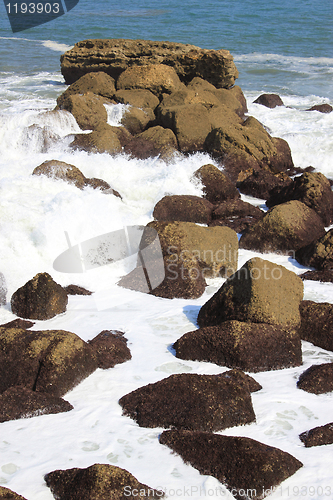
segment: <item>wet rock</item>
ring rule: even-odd
[[[155,117],[153,110],[150,108],[141,109],[139,108],[131,107],[125,111],[121,120],[121,124],[128,130],[131,135],[135,135],[139,134],[149,127],[149,124],[154,123]]]
[[[298,388],[310,393],[317,394],[323,394],[328,393],[333,391],[333,363],[325,363],[318,365],[313,365],[301,374],[297,383]]]
[[[241,193],[259,198],[266,200],[270,197],[270,191],[277,186],[280,187],[287,186],[293,182],[290,177],[283,173],[275,174],[269,171],[265,170],[256,170],[258,171],[253,171],[252,175],[249,176],[241,182],[237,183],[237,186]]]
[[[255,420],[255,415],[253,409],[248,385],[243,382],[238,383],[232,377],[228,378],[225,374],[220,375],[176,374],[160,381],[140,388],[124,396],[118,401],[123,410],[123,414],[132,417],[141,427],[157,427],[212,431],[249,423]]]
[[[158,156],[162,159],[169,159],[178,149],[177,139],[171,129],[166,129],[160,126],[153,126],[155,127],[150,127],[127,142],[124,148],[125,153],[140,159],[145,159],[151,157]]]
[[[30,390],[45,393],[50,396],[61,397],[94,371],[97,367],[97,362],[93,350],[75,334],[70,332],[59,330],[29,331],[17,328],[0,328],[0,394],[13,386],[24,386]]]
[[[71,184],[73,184],[80,189],[83,189],[86,185],[87,178],[83,175],[81,171],[75,166],[62,161],[56,160],[47,160],[40,165],[35,168],[32,174],[37,176],[44,175],[50,178],[58,179],[63,180]]]
[[[196,196],[186,195],[171,195],[169,196],[165,196],[154,206],[153,217],[159,221],[175,221],[192,222],[206,224],[210,223],[213,206],[208,200]]]
[[[333,107],[331,105],[324,103],[326,104],[323,104],[315,105],[305,111],[317,111],[323,113],[329,113],[333,111]]]
[[[226,366],[230,368],[236,368],[250,372],[254,372],[280,369],[302,365],[301,341],[297,331],[284,329],[275,325],[249,323],[234,321],[226,321],[217,326],[210,326],[186,333],[174,344],[177,357],[182,359],[204,361],[211,362],[221,366]]]
[[[88,342],[91,347],[94,351],[98,363],[98,367],[104,369],[112,368],[117,364],[124,362],[131,359],[131,353],[127,345],[127,340],[122,332],[111,330],[104,330],[93,339]]]
[[[248,498],[259,500],[270,493],[283,481],[294,474],[303,464],[291,455],[277,448],[267,445],[246,437],[238,437],[219,435],[202,432],[170,430],[163,432],[160,437],[160,443],[166,445],[176,453],[181,456],[185,463],[189,463],[204,475],[211,475],[227,487],[236,499],[241,500]]]
[[[217,167],[211,164],[206,164],[195,171],[193,177],[199,180],[203,185],[203,197],[205,198],[213,204],[218,204],[228,200],[240,198],[240,195],[234,183]]]
[[[325,270],[315,271],[308,271],[304,273],[299,275],[302,280],[310,280],[322,282],[333,282],[333,269],[323,269]]]
[[[300,440],[304,443],[305,447],[320,446],[324,445],[333,444],[333,423],[328,423],[327,425],[321,426],[316,427],[304,432],[299,435]]]
[[[22,386],[15,386],[8,389],[0,395],[0,422],[2,422],[24,418],[29,418],[41,415],[62,413],[63,412],[67,412],[73,409],[73,406],[69,403],[61,398],[34,391]]]
[[[208,226],[227,226],[238,233],[241,233],[264,217],[265,213],[259,208],[239,199],[232,200],[221,203],[214,208],[212,214],[212,219]]]
[[[333,268],[333,229],[331,229],[316,241],[313,242],[301,248],[296,252],[295,256],[297,261],[301,264],[305,266],[309,266],[313,267],[318,270],[328,271]]]
[[[25,498],[9,489],[5,487],[1,486],[0,487],[0,500],[26,500]]]
[[[283,187],[278,186],[271,191],[266,203],[269,208],[279,204],[294,200],[298,200],[314,210],[322,219],[325,226],[329,226],[333,220],[333,194],[329,180],[322,174],[317,172],[305,172],[300,176],[295,178],[294,181],[289,183]]]
[[[87,40],[76,43],[74,47],[61,56],[61,70],[67,84],[71,84],[84,74],[102,70],[117,80],[121,73],[129,67],[137,65],[158,64],[166,64],[174,68],[182,82],[188,83],[196,76],[204,79],[220,88],[229,88],[233,86],[239,75],[229,51],[225,50],[213,50],[201,49],[193,45],[162,41],[108,39],[106,40]]]
[[[93,292],[92,292],[88,290],[83,287],[76,285],[72,284],[65,287],[64,288],[64,289],[68,295],[92,295]]]
[[[302,340],[308,341],[321,348],[333,351],[333,305],[329,303],[318,303],[307,300],[303,300],[300,305],[301,323],[299,333]]]
[[[321,218],[316,212],[298,200],[294,200],[273,207],[266,213],[263,219],[251,226],[242,236],[239,243],[241,248],[265,253],[278,252],[286,253],[295,259],[295,252],[299,249],[320,238],[325,234],[325,228]]]
[[[95,464],[84,469],[75,468],[64,470],[56,470],[45,475],[44,479],[47,485],[51,490],[55,498],[59,500],[108,500],[112,499],[119,500],[125,498],[135,500],[139,497],[160,498],[164,496],[161,491],[155,490],[144,484],[139,482],[134,476],[124,469],[112,465],[102,464]]]
[[[70,95],[64,99],[59,107],[60,110],[67,110],[73,115],[79,126],[82,130],[95,130],[100,123],[107,123],[107,112],[103,104],[107,101],[102,97],[89,92],[83,95],[77,94]]]
[[[48,273],[38,273],[35,277],[20,288],[12,295],[11,302],[12,312],[22,318],[44,320],[49,319],[59,314],[66,312],[68,300],[67,294],[61,285],[57,284]]]
[[[100,72],[88,73],[84,75],[66,89],[57,99],[58,108],[62,109],[66,100],[70,95],[79,94],[86,94],[89,92],[93,94],[98,95],[110,100],[112,99],[116,91],[115,84],[115,80],[105,73],[105,72],[101,71]]]
[[[27,320],[23,320],[20,318],[19,318],[5,324],[0,325],[0,328],[15,328],[28,329],[32,327],[35,323]]]
[[[225,321],[232,320],[243,321],[253,323],[264,323],[291,328],[299,327],[300,321],[299,305],[303,297],[303,284],[301,279],[294,273],[281,266],[260,258],[253,258],[248,261],[224,283],[220,289],[201,307],[197,320],[199,327],[213,326],[220,325]]]
[[[146,89],[136,89],[132,90],[117,90],[114,96],[114,100],[118,103],[130,105],[134,107],[143,109],[147,108],[151,108],[153,110],[158,106],[160,102],[157,96],[153,94],[153,93]]]
[[[284,104],[282,100],[279,95],[275,94],[261,94],[254,102],[265,106],[269,108],[274,108],[278,106],[283,106]]]
[[[120,153],[122,150],[122,146],[119,137],[114,128],[106,123],[100,123],[93,132],[86,134],[76,134],[75,138],[70,145],[73,149],[77,149],[82,150],[93,153],[106,153],[113,155]]]
[[[183,88],[185,86],[181,82],[174,68],[164,64],[147,64],[149,65],[132,66],[126,69],[119,77],[117,81],[117,90],[148,90],[158,97],[165,93],[169,94],[177,91]]]

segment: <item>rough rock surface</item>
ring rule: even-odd
[[[329,180],[321,173],[315,172],[305,172],[300,176],[296,177],[293,182],[288,183],[285,187],[277,187],[272,190],[266,204],[270,208],[276,205],[293,200],[298,200],[314,210],[322,219],[325,226],[329,226],[333,220],[333,194]]]
[[[195,77],[200,77],[220,88],[229,88],[233,86],[239,75],[229,50],[211,50],[203,49],[187,44],[159,41],[113,39],[103,40],[87,40],[76,43],[74,47],[61,56],[61,70],[67,84],[71,84],[84,74],[97,71],[104,71],[115,79],[129,67],[137,65],[158,64],[165,64],[174,68],[182,82],[188,83]]]
[[[61,397],[94,371],[97,367],[97,361],[93,349],[76,335],[70,332],[59,330],[29,331],[17,328],[0,328],[0,394],[13,386],[23,386],[33,391],[42,392],[55,397]]]
[[[314,241],[303,247],[299,249],[296,253],[296,260],[301,264],[305,266],[309,266],[313,267],[318,270],[329,270],[333,268],[333,229],[331,229],[316,241]]]
[[[189,463],[198,470],[201,474],[213,476],[230,490],[237,500],[242,500],[249,498],[256,500],[262,499],[263,491],[272,492],[272,488],[276,487],[283,481],[295,473],[303,464],[291,455],[277,448],[267,445],[246,437],[238,437],[219,435],[203,432],[169,430],[163,432],[160,437],[160,443],[166,445],[182,457],[185,463]]]
[[[329,303],[318,303],[307,300],[301,302],[300,306],[301,322],[299,333],[302,340],[308,341],[324,349],[333,351],[333,305]]]
[[[228,377],[226,373],[218,375],[176,374],[160,381],[140,388],[122,397],[119,402],[123,410],[123,414],[132,417],[141,427],[159,427],[209,431],[220,430],[235,426],[253,422],[255,418],[251,400],[251,395],[248,385]]]
[[[64,289],[68,295],[92,295],[92,292],[88,290],[83,287],[76,285],[72,284],[65,287],[64,288]]]
[[[211,164],[206,164],[195,171],[193,177],[199,180],[203,185],[203,197],[205,198],[213,204],[218,204],[228,200],[241,198],[235,184],[217,167]]]
[[[73,406],[69,403],[61,398],[56,397],[34,391],[22,386],[13,386],[0,395],[0,422],[15,420],[22,418],[28,418],[41,415],[50,414],[55,414],[72,410]]]
[[[323,269],[325,270],[315,271],[308,271],[304,273],[299,275],[300,276],[302,280],[309,280],[323,282],[333,282],[333,269]]]
[[[239,199],[226,201],[221,203],[214,208],[212,212],[212,220],[209,224],[209,226],[227,226],[229,227],[238,233],[241,233],[264,217],[265,213],[259,208]]]
[[[125,128],[131,135],[136,135],[142,133],[149,125],[155,121],[155,116],[153,111],[151,108],[147,108],[143,109],[134,107],[131,107],[125,111],[121,120],[121,123]]]
[[[274,108],[278,106],[283,106],[284,104],[280,96],[276,94],[262,94],[253,102],[259,104],[260,104],[265,106],[269,108]]]
[[[132,90],[117,90],[113,97],[117,103],[126,104],[139,108],[151,108],[153,111],[159,104],[159,98],[150,91],[146,89],[136,89]]]
[[[271,190],[277,187],[281,188],[282,187],[287,186],[293,182],[290,177],[283,173],[275,174],[269,171],[265,170],[257,170],[247,177],[241,182],[237,183],[237,186],[241,193],[259,198],[266,200],[269,198]]]
[[[231,368],[236,368],[250,372],[255,372],[286,368],[301,365],[302,361],[301,344],[300,338],[297,332],[292,330],[288,331],[276,325],[258,324],[233,321],[225,321],[221,325],[207,327],[186,333],[173,345],[178,358],[190,360],[206,361]]]
[[[170,196],[165,196],[154,206],[153,217],[159,221],[175,221],[192,222],[204,224],[208,224],[211,219],[211,215],[214,205],[207,200],[198,196],[184,195],[168,195]]]
[[[122,152],[122,147],[118,133],[113,129],[115,128],[106,123],[99,123],[95,130],[88,134],[77,134],[70,145],[74,149],[78,149],[93,153],[107,153],[113,155]]]
[[[131,359],[131,353],[127,345],[127,340],[123,335],[123,333],[115,330],[104,330],[93,339],[87,342],[93,349],[97,359],[98,367],[104,369],[112,368],[117,364],[124,362]]]
[[[158,156],[162,159],[169,160],[178,150],[178,146],[176,136],[171,129],[166,129],[160,126],[153,126],[155,127],[150,127],[127,142],[124,146],[124,152],[129,154],[134,157],[141,159]]]
[[[0,500],[26,500],[25,498],[9,489],[5,487],[1,486],[0,487]]]
[[[320,446],[322,445],[333,444],[333,421],[323,426],[316,427],[304,432],[299,435],[301,441],[304,443],[305,447]]]
[[[242,236],[239,243],[241,248],[257,251],[264,253],[275,252],[283,252],[295,258],[295,252],[299,249],[322,237],[325,233],[325,228],[321,218],[316,212],[298,200],[294,200],[271,208],[261,220],[250,227]]]
[[[313,365],[301,374],[297,383],[297,387],[307,392],[317,394],[322,394],[327,393],[333,391],[333,363],[324,363],[319,365]]]
[[[249,260],[233,275],[221,287],[200,309],[197,321],[200,327],[220,325],[223,321],[232,320],[277,325],[290,328],[298,327],[300,323],[299,305],[303,297],[303,284],[301,279],[294,273],[284,267],[256,257]]]
[[[35,277],[20,288],[12,295],[11,302],[12,312],[22,318],[44,320],[49,319],[66,311],[68,300],[67,294],[61,285],[57,284],[48,273],[38,273]]]
[[[1,328],[15,328],[28,329],[32,327],[35,323],[27,320],[23,320],[20,318],[13,320],[5,324],[0,325]]]
[[[95,130],[100,123],[107,123],[107,112],[103,104],[106,102],[105,98],[89,92],[83,95],[79,94],[71,94],[61,101],[61,105],[57,107],[61,110],[67,110],[73,115],[79,126],[82,130]]]
[[[158,97],[165,93],[169,94],[177,91],[185,87],[181,82],[174,68],[164,64],[147,64],[149,65],[137,66],[132,66],[126,69],[119,77],[117,81],[117,90],[148,90]]]
[[[69,96],[75,94],[85,94],[89,92],[93,94],[98,95],[110,100],[113,98],[116,91],[115,84],[115,80],[105,73],[106,72],[101,71],[100,72],[88,73],[84,75],[74,83],[67,88],[57,99],[57,104],[60,110],[62,108],[64,103]]]
[[[140,482],[131,474],[126,470],[112,465],[104,464],[95,464],[83,469],[76,468],[64,470],[56,470],[45,475],[44,479],[47,485],[51,490],[54,496],[58,500],[122,500],[127,498],[131,500],[136,500],[143,497],[156,498],[161,498],[163,495],[161,491],[154,490],[148,486]]]

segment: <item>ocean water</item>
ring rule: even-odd
[[[124,330],[132,353],[132,360],[107,371],[98,370],[64,397],[75,406],[70,413],[42,416],[4,423],[0,427],[0,484],[8,487],[30,500],[52,500],[52,496],[42,477],[52,470],[88,466],[94,463],[110,463],[126,469],[142,482],[165,491],[169,498],[233,498],[215,478],[201,475],[157,441],[162,429],[141,429],[130,419],[121,415],[118,399],[132,390],[175,373],[215,374],[226,370],[213,364],[179,360],[175,358],[170,347],[181,335],[194,329],[198,309],[223,283],[222,279],[210,280],[203,296],[198,300],[164,299],[121,289],[115,284],[134,264],[125,261],[77,275],[57,272],[53,269],[54,259],[67,248],[66,233],[72,244],[130,225],[145,224],[151,220],[154,206],[165,194],[202,194],[201,186],[190,181],[193,172],[202,165],[213,161],[207,154],[196,154],[167,163],[155,158],[143,161],[130,159],[123,153],[114,157],[69,151],[70,135],[80,131],[73,117],[65,112],[48,114],[55,106],[55,99],[66,87],[60,72],[59,55],[80,40],[90,38],[136,38],[177,41],[215,49],[230,49],[240,73],[238,83],[245,93],[250,114],[259,119],[273,135],[288,140],[296,167],[310,166],[333,179],[333,114],[304,111],[315,104],[333,103],[333,4],[326,0],[282,0],[268,3],[261,0],[189,2],[142,1],[139,5],[127,0],[120,4],[102,0],[81,0],[71,12],[53,22],[13,35],[2,3],[0,11],[0,271],[5,275],[9,301],[13,292],[39,272],[49,272],[63,287],[73,282],[96,292],[90,297],[70,296],[67,312],[48,321],[37,321],[33,329],[62,329],[74,332],[86,341],[105,329]],[[297,437],[301,432],[332,421],[333,395],[311,395],[295,388],[299,375],[312,364],[333,361],[333,353],[303,341],[303,365],[297,368],[254,374],[264,388],[252,396],[257,423],[225,430],[223,434],[248,436],[291,453],[305,465],[270,496],[271,500],[303,498],[333,498],[333,445],[306,449]],[[49,159],[58,159],[75,165],[88,177],[101,177],[122,194],[123,200],[89,188],[82,191],[63,182],[31,175],[35,167]],[[333,284],[305,282],[304,299],[333,303]],[[261,92],[278,92],[286,106],[271,110],[252,103]],[[263,256],[299,274],[306,270],[292,260],[272,254]],[[8,304],[0,309],[0,325],[15,318]],[[122,106],[109,108],[109,123],[118,124]],[[256,254],[242,249],[239,255],[239,267]],[[244,198],[264,207],[264,200]],[[45,147],[45,137],[52,139]]]

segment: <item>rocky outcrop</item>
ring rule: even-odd
[[[253,422],[255,418],[248,384],[228,376],[226,371],[223,375],[176,374],[160,381],[140,388],[122,397],[119,402],[123,410],[123,414],[132,417],[141,427],[158,427],[209,431],[220,430],[235,426]]]
[[[323,394],[328,393],[333,391],[333,363],[324,363],[319,365],[313,365],[301,374],[297,383],[298,388],[310,393],[317,394]]]
[[[316,427],[304,432],[299,435],[300,440],[304,443],[305,447],[320,446],[324,445],[333,444],[333,421],[323,426]]]
[[[237,186],[241,193],[266,200],[269,198],[271,190],[277,187],[280,188],[286,186],[292,183],[292,181],[289,176],[284,173],[275,174],[267,170],[253,170],[252,173],[243,180],[237,183]]]
[[[26,500],[25,498],[9,489],[5,487],[1,486],[0,487],[0,499],[3,500]]]
[[[263,218],[265,214],[261,209],[239,199],[235,199],[221,203],[214,208],[211,215],[212,219],[208,226],[227,226],[238,233],[242,233],[251,226]]]
[[[321,237],[315,241],[299,249],[296,253],[296,260],[301,264],[305,266],[309,266],[313,267],[318,270],[328,270],[333,269],[333,229],[331,229]]]
[[[284,104],[280,96],[276,94],[262,94],[253,102],[264,106],[270,108],[274,108],[278,106],[283,106]]]
[[[87,40],[76,43],[74,47],[61,56],[61,70],[67,84],[71,84],[87,73],[99,71],[104,71],[116,80],[127,68],[151,64],[162,64],[173,67],[182,82],[188,83],[195,77],[201,77],[219,88],[229,88],[233,86],[238,75],[232,56],[227,50],[212,50],[202,49],[193,45],[169,42],[138,40],[128,40],[116,39],[96,40]]]
[[[203,186],[203,197],[213,204],[219,204],[225,201],[240,198],[240,195],[236,187],[226,175],[217,167],[211,164],[204,165],[194,172],[193,177],[201,182]]]
[[[211,362],[221,366],[226,366],[230,368],[236,368],[250,372],[255,372],[287,368],[302,365],[301,340],[296,330],[289,331],[275,325],[249,323],[234,321],[226,321],[217,326],[205,327],[185,334],[173,345],[177,357],[182,359],[204,361]]]
[[[259,500],[273,492],[274,488],[301,468],[303,464],[293,456],[277,448],[267,445],[246,437],[238,437],[219,435],[201,432],[169,430],[163,432],[160,437],[160,443],[165,445],[181,456],[184,462],[193,465],[202,475],[211,475],[227,487],[234,497],[238,500],[248,498]]]
[[[207,200],[198,196],[184,195],[168,195],[170,196],[165,196],[154,206],[153,217],[159,221],[175,221],[192,222],[204,224],[208,224],[211,220],[211,214],[214,206]]]
[[[67,294],[61,285],[57,284],[48,273],[38,273],[35,277],[20,288],[12,295],[11,302],[12,312],[22,318],[44,320],[51,318],[66,311],[68,300]]]
[[[241,248],[257,251],[264,253],[275,252],[279,252],[286,253],[295,259],[295,252],[301,248],[322,237],[325,233],[325,228],[322,220],[316,212],[298,200],[295,200],[272,207],[260,221],[250,227],[242,236],[239,243]]]
[[[299,333],[302,340],[308,341],[324,349],[333,351],[333,305],[329,303],[318,303],[306,300],[301,302],[300,306],[301,322]]]
[[[294,273],[281,266],[260,258],[253,258],[248,261],[224,283],[220,289],[201,307],[197,320],[200,327],[221,325],[224,321],[233,320],[255,323],[265,323],[273,325],[278,325],[284,328],[297,328],[300,323],[299,305],[303,297],[303,284],[301,279]]]
[[[122,332],[111,330],[105,330],[89,341],[87,342],[93,349],[97,359],[98,367],[104,369],[112,368],[117,364],[124,362],[131,359],[131,353],[127,345],[127,340]]]
[[[47,394],[34,391],[22,386],[15,386],[8,389],[0,395],[0,422],[15,420],[22,418],[29,418],[41,415],[51,414],[55,414],[72,410],[73,406],[62,398],[51,396]]]
[[[51,490],[55,498],[59,500],[101,500],[120,499],[127,498],[131,500],[137,500],[139,493],[141,497],[160,498],[164,496],[162,491],[154,490],[148,486],[140,482],[131,474],[126,470],[112,465],[104,464],[95,464],[83,469],[76,468],[64,470],[56,470],[45,475],[44,478],[47,485]]]

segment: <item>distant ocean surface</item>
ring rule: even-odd
[[[0,325],[15,319],[10,307],[10,296],[38,273],[47,272],[61,285],[78,284],[96,293],[90,296],[70,296],[67,312],[47,321],[37,321],[32,330],[61,329],[76,333],[84,340],[90,340],[103,330],[115,329],[125,332],[133,359],[108,370],[98,370],[65,396],[75,409],[67,413],[0,423],[0,484],[14,490],[28,500],[52,500],[53,496],[42,478],[51,470],[87,467],[95,463],[109,463],[128,470],[143,483],[166,492],[169,498],[200,500],[207,498],[233,500],[232,495],[214,478],[201,474],[157,442],[161,429],[141,428],[120,412],[119,398],[141,386],[158,381],[174,373],[218,374],[226,369],[210,363],[180,360],[174,357],[171,346],[183,334],[195,329],[197,311],[222,285],[223,279],[210,280],[202,297],[196,300],[164,299],[119,288],[116,283],[135,264],[121,262],[80,274],[60,273],[53,268],[53,260],[67,249],[66,233],[73,245],[128,225],[145,224],[151,221],[154,206],[166,194],[202,195],[202,188],[191,181],[192,173],[204,164],[214,162],[207,154],[195,154],[165,162],[157,157],[139,161],[121,154],[114,157],[71,150],[68,145],[80,128],[68,112],[47,113],[55,107],[56,99],[66,88],[60,70],[60,55],[81,40],[92,38],[120,38],[166,40],[193,44],[203,48],[228,49],[233,56],[240,75],[237,81],[246,97],[250,114],[262,122],[272,135],[288,140],[295,166],[304,168],[310,165],[333,180],[333,113],[306,112],[313,104],[333,103],[333,0],[223,0],[207,1],[151,0],[134,1],[80,0],[79,4],[67,14],[47,24],[16,34],[12,34],[3,1],[0,5],[0,270],[6,278],[8,304],[0,308]],[[227,429],[223,434],[246,436],[287,451],[305,465],[272,494],[271,500],[322,499],[333,497],[333,460],[332,445],[306,449],[299,439],[299,433],[333,421],[333,394],[313,395],[296,388],[296,380],[310,365],[333,361],[333,353],[303,341],[303,365],[295,368],[253,374],[263,388],[252,396],[257,422],[246,426]],[[35,167],[52,158],[76,165],[86,177],[102,178],[122,195],[122,199],[88,188],[81,190],[60,180],[31,175]],[[333,284],[305,281],[304,299],[333,303]],[[286,105],[273,109],[252,103],[262,92],[279,94]],[[306,270],[294,260],[269,253],[263,257],[300,274]],[[239,250],[239,267],[257,253]],[[109,115],[109,123],[119,124],[120,106]],[[242,196],[246,200],[267,209],[265,201]],[[45,135],[55,139],[47,147]]]

